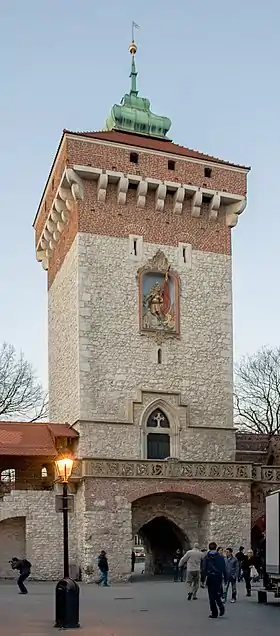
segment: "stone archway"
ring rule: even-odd
[[[182,553],[189,548],[195,541],[204,545],[206,534],[206,514],[207,502],[197,497],[175,492],[161,492],[142,497],[134,501],[132,505],[132,523],[133,535],[139,534],[142,538],[146,551],[145,573],[154,574],[160,569],[161,573],[170,573],[175,553],[178,548]],[[158,568],[159,563],[162,567]]]
[[[11,518],[7,518],[0,522],[0,543],[1,547],[0,554],[0,578],[14,578],[15,572],[11,569],[9,561],[13,556],[21,557],[25,556],[26,550],[26,521],[25,517],[13,517]]]
[[[173,570],[173,560],[175,553],[179,550],[182,555],[190,546],[189,540],[179,527],[175,523],[164,516],[156,516],[146,524],[143,525],[139,532],[144,544],[146,556],[145,572],[148,574],[171,574]]]

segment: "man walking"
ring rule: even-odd
[[[199,587],[202,562],[204,555],[199,548],[199,546],[196,542],[193,549],[188,550],[185,554],[181,559],[179,563],[179,569],[185,567],[186,565],[187,573],[188,600],[194,599],[192,600],[197,600],[197,592]]]
[[[209,550],[203,561],[203,570],[204,574],[207,578],[208,594],[211,613],[208,618],[218,618],[218,608],[220,616],[224,616],[225,610],[221,597],[221,592],[222,582],[223,578],[226,584],[227,581],[227,577],[225,561],[224,557],[217,552],[217,545],[214,541],[209,544]]]
[[[224,600],[225,602],[228,592],[230,584],[232,588],[232,597],[231,602],[235,604],[237,595],[236,583],[238,568],[238,562],[237,558],[233,555],[233,551],[231,547],[226,549],[226,555],[225,559],[227,575],[227,584],[225,589]]]
[[[98,558],[98,566],[101,574],[100,579],[97,584],[104,586],[104,587],[108,587],[108,573],[109,569],[108,562],[106,555],[106,551],[102,550]]]
[[[181,554],[182,554],[180,549],[177,549],[173,560],[174,581],[174,582],[178,582],[179,580],[179,572],[180,574],[179,563],[181,558]],[[180,575],[180,580],[182,583],[182,578]]]
[[[239,583],[242,579],[243,575],[242,568],[242,564],[244,560],[245,557],[244,552],[244,547],[242,546],[240,546],[238,551],[235,556],[236,556],[238,563],[238,570],[237,574],[238,580]]]
[[[18,578],[17,582],[20,592],[18,593],[26,595],[29,592],[24,584],[24,581],[30,576],[31,570],[31,563],[26,559],[18,559],[17,557],[13,557],[10,563],[13,570],[18,570],[20,574]]]

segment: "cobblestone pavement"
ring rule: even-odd
[[[258,605],[256,591],[250,600],[244,596],[244,588],[240,585],[237,605],[227,604],[225,617],[212,621],[208,619],[208,606],[206,590],[200,590],[197,602],[187,602],[185,584],[153,581],[147,582],[142,581],[126,585],[107,588],[99,588],[93,585],[87,586],[80,584],[81,594],[80,611],[81,629],[72,631],[83,636],[169,636],[191,634],[191,636],[201,636],[207,629],[207,636],[222,634],[228,636],[235,636],[239,633],[248,636],[275,636],[279,629],[280,615],[280,602],[271,598],[271,605]],[[0,583],[0,636],[47,636],[58,633],[53,627],[54,621],[54,597],[55,583],[28,583],[29,595],[20,596],[14,583]]]

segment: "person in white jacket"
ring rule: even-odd
[[[185,554],[181,559],[179,563],[179,568],[186,566],[187,572],[188,599],[189,600],[194,599],[192,600],[197,600],[197,592],[199,587],[202,563],[204,556],[203,552],[200,550],[199,545],[195,542],[193,549],[188,550]]]

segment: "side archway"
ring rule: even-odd
[[[14,578],[15,574],[10,565],[9,561],[13,556],[22,557],[26,554],[26,518],[22,516],[18,517],[11,517],[0,521],[0,543],[1,547],[0,554],[0,578]]]

